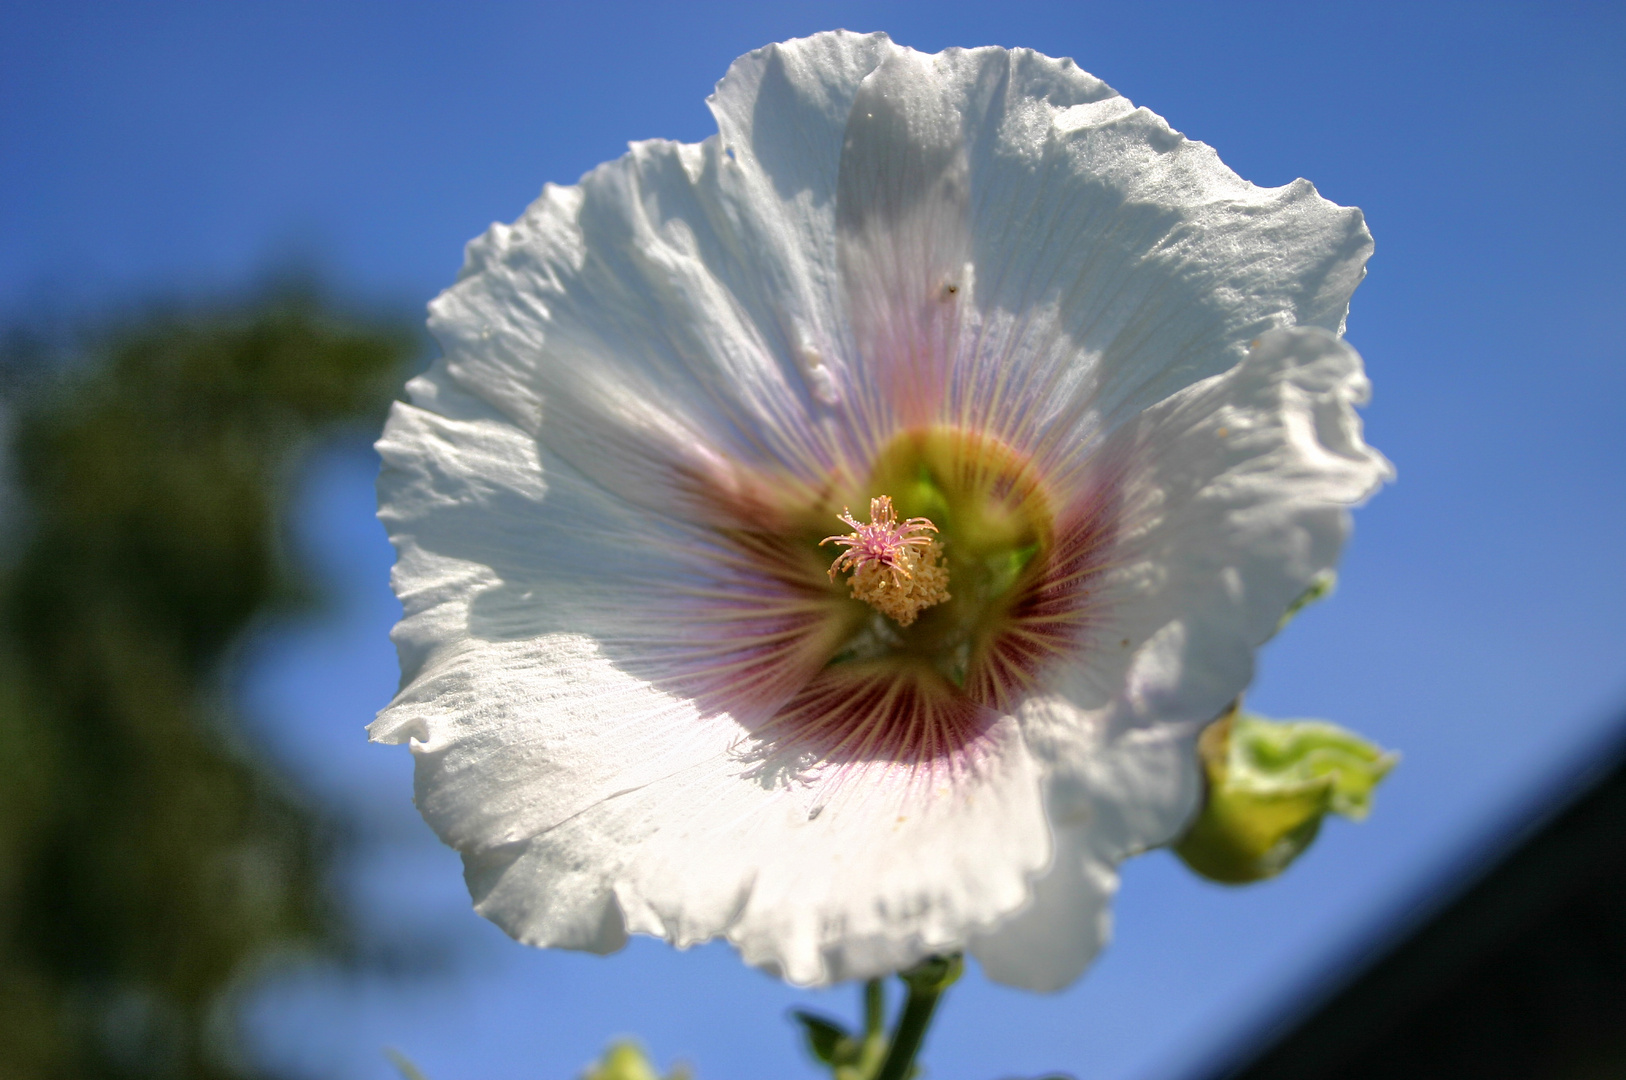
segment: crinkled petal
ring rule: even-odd
[[[1236,176],[1209,147],[1174,132],[1162,118],[1115,95],[1073,104],[1063,100],[1036,106],[1029,86],[1041,72],[1058,79],[1071,65],[1032,54],[1012,53],[1010,84],[995,95],[970,159],[978,326],[964,353],[955,412],[1018,443],[1034,441],[1019,423],[1065,454],[1194,381],[1226,371],[1241,359],[1247,342],[1271,328],[1306,324],[1341,332],[1350,294],[1363,275],[1372,242],[1360,211],[1333,205],[1303,179],[1281,188],[1260,188]]]
[[[381,515],[399,552],[392,583],[406,610],[393,635],[402,658],[403,689],[370,729],[376,741],[411,742],[418,755],[418,805],[447,842],[459,847],[507,842],[554,825],[601,799],[709,754],[732,735],[727,724],[699,717],[694,705],[617,669],[604,650],[632,646],[643,636],[638,591],[663,570],[677,572],[680,537],[562,469],[544,476],[536,442],[485,403],[456,391],[442,369],[414,381],[415,397],[454,414],[398,404],[378,445],[385,467],[380,479]]]
[[[1212,719],[1252,678],[1252,650],[1270,637],[1287,607],[1334,565],[1349,531],[1348,509],[1365,501],[1394,472],[1385,458],[1363,442],[1355,405],[1366,402],[1369,388],[1358,353],[1327,331],[1301,327],[1262,335],[1235,369],[1195,384],[1147,410],[1113,436],[1099,453],[1105,468],[1122,461],[1126,527],[1116,550],[1122,569],[1102,600],[1121,614],[1104,633],[1120,631],[1133,642],[1157,642],[1131,669],[1128,717]]]
[[[995,982],[1041,992],[1054,992],[1073,983],[1108,941],[1111,930],[1110,904],[1118,886],[1116,862],[1093,851],[1094,830],[1087,825],[1056,828],[1054,866],[1033,884],[1028,905],[999,925],[996,931],[973,937],[967,950],[978,959],[985,975]]]
[[[1058,671],[1047,695],[1035,695],[1023,712],[1028,737],[1053,764],[1051,802],[1061,810],[1092,805],[1100,747],[1139,729],[1156,727],[1193,736],[1246,688],[1253,674],[1253,651],[1273,634],[1286,608],[1335,564],[1349,527],[1348,509],[1362,502],[1394,473],[1386,459],[1362,442],[1355,404],[1366,401],[1368,386],[1358,353],[1326,330],[1299,328],[1262,335],[1237,367],[1176,393],[1119,429],[1094,456],[1092,467],[1110,477],[1121,497],[1109,571],[1095,584],[1094,617],[1079,662]],[[1130,848],[1167,843],[1182,824],[1191,804],[1165,804]],[[1195,756],[1183,758],[1194,775]]]
[[[838,785],[808,775],[789,783],[741,773],[739,762],[726,756],[600,803],[590,810],[521,844],[464,854],[476,909],[523,942],[604,949],[618,946],[626,931],[653,934],[683,946],[726,935],[748,961],[801,985],[875,976],[907,967],[929,954],[962,947],[968,927],[987,925],[1024,902],[1027,880],[1050,857],[1035,766],[1013,725],[1006,724],[977,783],[928,795],[888,778],[848,774]]]
[[[681,481],[692,473],[711,483],[734,462],[783,464],[803,476],[830,456],[816,419],[838,393],[821,356],[837,354],[844,321],[837,296],[832,222],[840,134],[860,79],[891,46],[883,37],[840,33],[771,48],[741,59],[719,85],[714,106],[726,133],[696,146],[657,141],[635,144],[627,156],[590,172],[576,188],[550,187],[514,226],[496,226],[470,247],[463,279],[433,304],[431,326],[447,352],[451,374],[525,425],[546,411],[542,439],[598,482],[643,505],[681,511]],[[786,143],[806,148],[798,176],[787,174]],[[753,133],[764,132],[761,160],[754,151]]]
[[[860,444],[874,446],[900,428],[946,422],[994,434],[1057,465],[1124,420],[1197,379],[1222,372],[1240,360],[1246,342],[1268,329],[1298,324],[1341,330],[1350,294],[1362,275],[1372,244],[1361,213],[1323,200],[1306,181],[1268,190],[1239,179],[1203,144],[1191,142],[1072,64],[1022,50],[952,50],[930,56],[899,49],[862,80],[848,121],[837,188],[837,250],[854,352],[834,367],[848,392],[846,420]]]
[[[1031,742],[1049,765],[1049,812],[1056,834],[1056,858],[1036,880],[1030,905],[973,941],[972,949],[993,979],[1036,990],[1058,989],[1074,980],[1106,938],[1117,861],[1174,839],[1191,818],[1202,792],[1194,738],[1252,679],[1254,650],[1271,636],[1286,608],[1334,564],[1347,532],[1347,512],[1393,473],[1386,459],[1363,443],[1354,404],[1366,401],[1367,385],[1357,353],[1325,330],[1304,328],[1266,333],[1233,370],[1186,388],[1117,431],[1092,461],[1121,494],[1110,571],[1099,581],[1088,641],[1076,664],[1059,671],[1048,692],[1033,695],[1019,712]]]
[[[471,243],[462,280],[432,305],[432,325],[458,382],[496,405],[591,477],[639,504],[695,516],[690,489],[726,483],[741,463],[811,483],[912,423],[961,422],[1058,460],[1179,387],[1234,365],[1244,342],[1272,327],[1304,323],[1338,329],[1371,244],[1359,212],[1328,204],[1305,182],[1264,190],[1237,178],[1206,145],[1191,142],[1070,63],[1022,50],[953,50],[927,57],[874,36],[834,33],[773,46],[738,60],[712,99],[721,134],[695,146],[647,141],[568,188],[550,187],[521,220]]]
[[[1069,718],[1076,732],[1095,735],[1090,753],[1079,755],[1081,771],[1060,783],[1061,797],[1051,800],[1050,817],[1055,837],[1053,862],[1035,878],[1028,904],[996,926],[973,936],[969,948],[992,980],[1040,992],[1056,991],[1074,982],[1111,936],[1110,902],[1118,887],[1117,863],[1175,836],[1195,810],[1202,791],[1198,770],[1193,765],[1192,740],[1175,725],[1155,725],[1109,735],[1091,726],[1089,717],[1075,713]],[[1046,707],[1053,710],[1067,707],[1052,700]]]

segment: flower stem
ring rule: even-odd
[[[946,957],[934,957],[899,975],[908,987],[908,997],[893,1033],[887,1055],[874,1080],[907,1080],[941,996],[963,971],[963,960],[959,954]]]

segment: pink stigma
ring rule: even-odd
[[[889,495],[870,499],[870,524],[861,523],[854,519],[847,507],[837,518],[852,529],[852,533],[826,537],[820,545],[833,542],[847,548],[834,561],[829,571],[832,581],[839,571],[862,571],[872,566],[891,570],[896,585],[913,576],[912,568],[918,554],[910,548],[930,548],[935,541],[926,532],[937,532],[937,527],[927,518],[912,518],[899,523]]]

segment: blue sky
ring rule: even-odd
[[[713,129],[702,100],[734,56],[767,42],[835,26],[884,30],[917,49],[996,43],[1067,56],[1218,151],[1243,177],[1271,186],[1305,175],[1331,200],[1365,209],[1378,247],[1348,324],[1376,385],[1367,436],[1398,464],[1400,479],[1360,513],[1338,593],[1265,650],[1252,705],[1269,714],[1332,717],[1405,753],[1366,825],[1328,827],[1315,850],[1281,880],[1242,891],[1202,884],[1161,853],[1126,866],[1116,942],[1080,985],[1050,998],[1003,990],[972,976],[954,990],[927,1052],[933,1078],[979,1080],[1065,1068],[1092,1080],[1173,1080],[1286,1019],[1335,973],[1468,878],[1481,855],[1532,819],[1626,722],[1626,360],[1617,323],[1626,307],[1626,14],[1618,5],[830,3],[636,5],[523,3],[11,3],[0,36],[0,320],[81,311],[146,297],[234,291],[277,264],[310,263],[350,296],[416,309],[453,279],[466,240],[642,137],[702,138]],[[720,946],[681,954],[645,941],[608,960],[514,946],[469,912],[455,860],[416,820],[405,751],[366,746],[360,728],[394,689],[388,547],[372,517],[372,459],[352,446],[313,462],[301,494],[300,541],[337,590],[326,619],[264,636],[240,679],[266,753],[353,815],[370,842],[346,873],[371,936],[446,961],[438,970],[389,981],[290,969],[248,997],[254,1051],[300,1075],[385,1078],[381,1044],[401,1046],[437,1080],[502,1076],[571,1077],[615,1032],[638,1031],[661,1060],[689,1057],[705,1079],[812,1076],[781,1017],[793,1002],[850,1011],[851,992],[797,993],[747,969]]]

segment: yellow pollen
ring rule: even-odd
[[[925,550],[907,549],[895,573],[877,564],[869,564],[855,571],[849,580],[850,595],[867,603],[902,626],[909,626],[915,621],[920,611],[950,599],[947,568],[940,563],[941,545],[934,540]]]
[[[834,560],[829,572],[832,581],[838,572],[851,570],[849,582],[851,597],[865,602],[902,626],[912,625],[921,610],[949,600],[947,567],[942,564],[942,545],[928,534],[938,530],[928,518],[912,518],[900,523],[888,495],[871,499],[870,523],[857,522],[846,508],[838,518],[853,530],[849,533],[825,538],[822,543],[834,543],[846,549]]]

